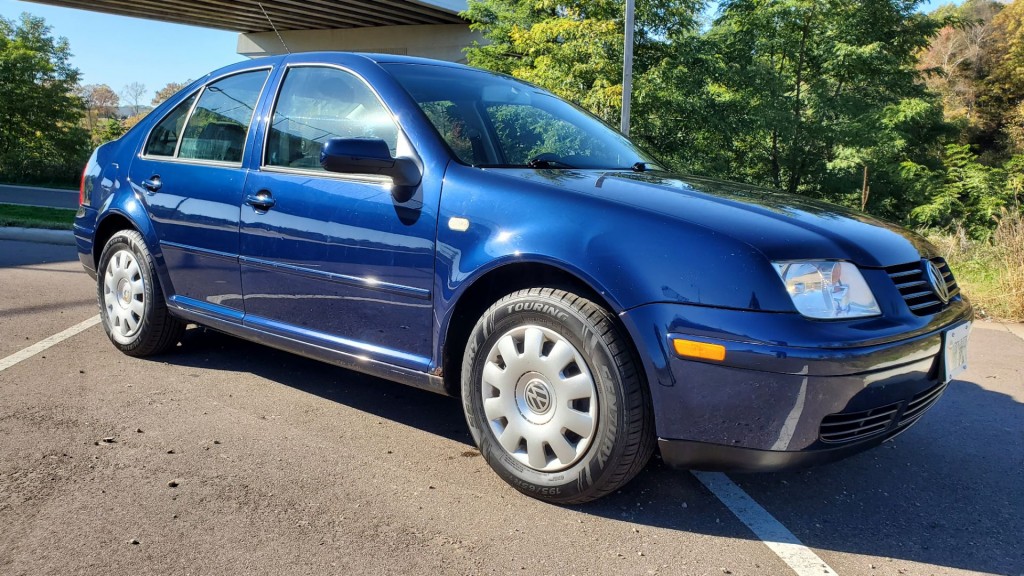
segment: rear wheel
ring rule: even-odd
[[[115,346],[126,354],[139,357],[158,354],[176,345],[183,333],[185,324],[169,315],[157,278],[152,256],[146,247],[141,234],[133,230],[124,230],[116,233],[108,240],[102,252],[98,268],[98,297],[104,329]]]
[[[630,346],[611,314],[599,305],[569,292],[547,288],[535,288],[508,295],[493,305],[477,323],[469,339],[462,372],[464,410],[472,433],[488,463],[506,481],[525,494],[553,503],[566,504],[588,502],[621,487],[642,469],[654,449],[653,423],[646,390],[640,379]]]

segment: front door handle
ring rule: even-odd
[[[255,210],[265,212],[274,206],[276,202],[269,191],[265,190],[262,190],[258,192],[259,193],[247,195],[245,199],[245,204],[252,206]]]
[[[152,193],[156,193],[162,187],[162,183],[161,179],[159,175],[154,175],[148,179],[142,181],[142,185],[148,192]]]

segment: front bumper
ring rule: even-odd
[[[908,429],[944,392],[942,357],[943,335],[948,329],[973,318],[969,303],[959,297],[941,312],[929,317],[886,317],[840,322],[812,321],[795,314],[765,313],[673,304],[651,304],[634,309],[621,316],[640,347],[649,381],[662,458],[672,467],[736,471],[770,471],[836,460],[871,447]],[[722,345],[727,351],[723,362],[680,358],[671,350],[674,337]]]

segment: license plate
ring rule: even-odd
[[[951,329],[944,334],[944,382],[948,382],[967,369],[967,348],[971,325],[969,322]]]

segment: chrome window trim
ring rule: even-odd
[[[174,156],[153,156],[146,153],[149,140],[153,131],[177,106],[154,123],[147,133],[139,157],[141,159],[159,161],[172,161],[178,163],[222,166],[233,167],[241,167],[244,163],[248,145],[248,137],[251,130],[260,99],[266,89],[275,66],[269,65],[244,69],[223,74],[207,81],[194,92],[185,98],[186,100],[193,95],[197,97],[190,107],[175,147]],[[238,162],[224,162],[199,159],[184,159],[179,157],[180,149],[184,134],[199,102],[207,87],[215,83],[233,76],[260,71],[266,71],[267,75],[260,89],[247,126],[245,141],[242,151],[242,159]]]
[[[210,160],[169,157],[154,156],[150,157],[142,157],[142,159],[159,161],[176,164],[212,166],[216,167],[235,168],[241,167],[241,163],[235,163],[231,162]]]
[[[389,176],[369,174],[354,174],[331,172],[323,170],[268,165],[261,167],[261,171],[269,173],[274,173],[290,175],[298,175],[314,177],[324,177],[332,179],[364,184],[392,186],[392,180]]]
[[[289,72],[293,68],[332,68],[350,74],[367,87],[381,106],[388,114],[396,129],[399,138],[404,139],[409,148],[415,153],[415,149],[405,132],[394,111],[388,106],[379,93],[368,81],[352,69],[342,65],[327,63],[311,63],[307,62],[286,64],[269,112],[262,145],[263,149],[261,156],[259,170],[264,171],[287,173],[294,170],[298,174],[323,177],[338,174],[344,177],[352,177],[352,174],[331,173],[326,171],[307,170],[271,165],[267,161],[269,136],[273,127],[274,115]],[[384,182],[392,183],[391,177],[383,176]],[[374,176],[372,175],[356,175],[360,176]]]
[[[208,84],[204,84],[196,94],[196,98],[190,107],[178,138],[172,158],[177,159],[180,152],[180,148],[183,140],[184,134],[195,111],[197,106],[207,89]]]

